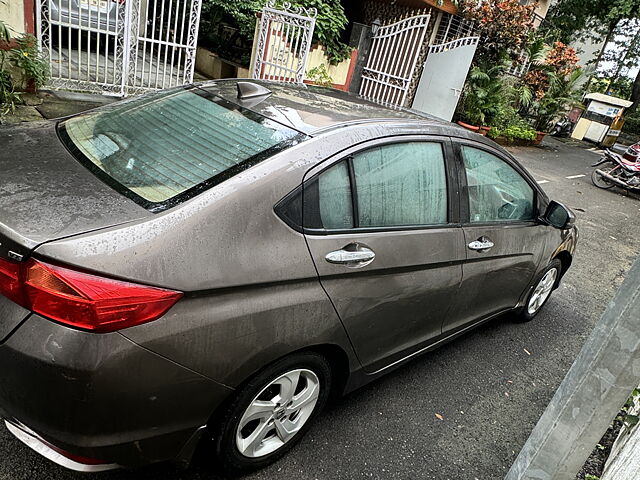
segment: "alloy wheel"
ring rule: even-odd
[[[543,305],[550,295],[554,285],[558,274],[558,269],[554,267],[548,270],[538,283],[530,297],[527,307],[527,311],[530,315],[534,315]]]
[[[269,383],[251,402],[242,416],[236,431],[236,445],[239,452],[245,457],[256,458],[262,457],[278,450],[295,436],[310,418],[318,401],[320,390],[320,382],[318,377],[313,371],[305,369],[297,369],[284,373]]]

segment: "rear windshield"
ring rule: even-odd
[[[295,143],[303,137],[299,132],[200,89],[190,88],[150,94],[71,118],[61,123],[59,129],[61,139],[73,154],[106,181],[146,207],[155,210],[160,210],[215,184]]]

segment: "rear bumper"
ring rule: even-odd
[[[27,427],[23,425],[17,425],[8,421],[5,421],[6,428],[19,440],[41,455],[59,465],[71,470],[87,473],[101,472],[121,468],[116,464],[89,462],[81,462],[80,459],[70,459],[53,446],[49,444]]]
[[[0,416],[9,421],[12,433],[44,456],[68,468],[86,468],[83,462],[69,463],[70,458],[95,459],[100,465],[133,467],[166,460],[188,461],[205,424],[220,403],[231,393],[230,389],[143,348],[119,334],[92,334],[67,328],[32,314],[0,347],[0,367],[3,373],[0,383]]]

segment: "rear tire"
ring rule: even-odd
[[[592,183],[597,187],[603,189],[608,189],[612,188],[615,184],[611,182],[610,181],[599,174],[598,174],[596,170],[594,170],[591,175]]]
[[[538,275],[526,299],[524,306],[517,311],[515,317],[516,321],[522,323],[531,321],[539,313],[550,297],[553,291],[559,283],[562,271],[562,264],[560,260],[554,258],[541,274]]]
[[[293,446],[299,442],[326,404],[330,392],[332,376],[329,362],[322,356],[313,352],[304,352],[285,357],[266,368],[247,382],[224,411],[213,431],[213,448],[218,465],[227,474],[236,475],[250,472],[264,467],[274,462],[286,454]]]

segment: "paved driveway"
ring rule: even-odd
[[[566,203],[577,212],[581,238],[573,267],[542,313],[531,323],[520,325],[503,318],[484,326],[343,399],[324,414],[302,443],[280,462],[247,478],[257,480],[358,479],[362,478],[389,479],[485,480],[502,478],[508,469],[625,273],[640,250],[640,198],[625,196],[618,191],[597,190],[590,182],[591,164],[599,155],[549,139],[544,148],[519,148],[512,151],[543,185],[551,197]],[[89,480],[178,479],[191,480],[214,479],[212,471],[201,465],[183,472],[168,465],[159,465],[133,472],[120,471],[88,476],[68,472],[50,463],[20,444],[2,427],[0,431],[0,480],[78,479]]]

